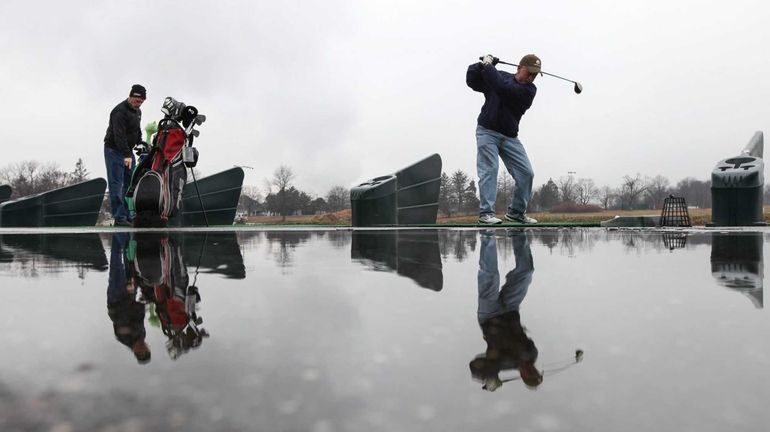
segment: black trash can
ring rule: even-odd
[[[374,178],[351,189],[350,193],[351,201],[351,223],[353,227],[361,227],[383,225],[397,225],[397,179],[395,175],[389,175]]]
[[[716,226],[730,226],[763,225],[763,212],[764,164],[763,159],[746,155],[742,155],[720,161],[712,172],[711,181],[712,205],[712,224]]]

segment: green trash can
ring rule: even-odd
[[[387,175],[378,177],[363,183],[351,189],[350,193],[351,201],[351,223],[353,227],[362,227],[384,225],[397,225],[397,179],[395,175]]]
[[[712,224],[716,226],[730,226],[763,225],[763,213],[764,163],[761,158],[746,155],[742,155],[720,161],[712,172],[711,181],[712,207]]]

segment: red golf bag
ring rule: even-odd
[[[163,108],[166,117],[159,122],[158,130],[149,149],[142,154],[133,175],[126,197],[133,201],[134,227],[166,227],[168,220],[180,211],[182,193],[187,180],[187,167],[193,167],[197,164],[198,152],[192,145],[194,137],[199,133],[192,128],[206,120],[205,116],[199,115],[196,108],[176,101],[172,98],[166,98]]]

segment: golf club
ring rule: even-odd
[[[544,377],[545,375],[552,376],[565,370],[581,362],[582,362],[584,353],[582,349],[576,349],[574,359],[549,363],[542,365],[541,375]],[[519,375],[515,377],[509,378],[501,380],[501,383],[504,383],[520,379]]]
[[[581,84],[575,81],[568,79],[549,73],[541,71],[541,74],[547,75],[564,80],[570,82],[574,83],[574,93],[578,94],[582,93],[583,88]],[[520,65],[507,62],[500,60],[495,57],[494,65],[498,63],[517,67]],[[483,56],[478,58],[483,61]]]

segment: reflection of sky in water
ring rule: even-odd
[[[149,364],[139,365],[127,347],[116,340],[106,306],[110,234],[66,236],[4,235],[0,239],[0,284],[4,355],[0,357],[0,416],[10,425],[96,429],[112,426],[196,430],[629,430],[756,430],[770,419],[763,405],[768,398],[768,322],[762,303],[764,234],[691,232],[687,236],[645,232],[572,229],[527,232],[534,270],[531,283],[520,305],[520,324],[539,352],[535,365],[546,374],[535,391],[514,380],[489,393],[471,375],[468,364],[487,348],[477,316],[481,236],[475,229],[419,232],[281,231],[178,235],[174,242],[190,278],[201,291],[196,312],[210,336],[175,360],[168,355],[162,325],[145,318],[147,341],[153,353]],[[516,265],[512,238],[504,229],[494,231],[500,282]],[[548,372],[569,364],[578,348],[586,352],[583,362],[558,372]],[[516,369],[500,371],[501,379],[518,377]]]

